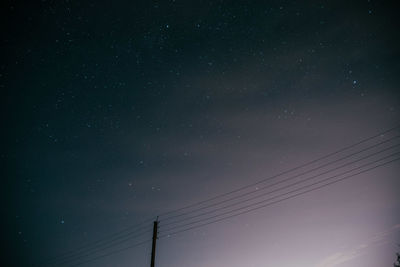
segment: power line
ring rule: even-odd
[[[159,214],[162,221],[162,216],[165,216],[169,214],[175,213],[179,211],[194,207],[213,200],[218,199],[223,197],[240,191],[254,186],[277,177],[281,176],[294,171],[310,165],[317,162],[335,155],[350,149],[374,139],[382,136],[399,128],[400,124],[394,127],[379,133],[373,136],[364,139],[351,145],[344,147],[343,148],[311,161],[288,170],[269,177],[261,180],[257,182],[243,186],[234,190],[221,194],[215,196],[195,203],[184,206],[180,208]]]
[[[171,230],[190,225],[194,224],[214,218],[224,215],[243,209],[248,208],[255,205],[263,203],[268,200],[264,200],[254,203],[253,203],[244,207],[236,208],[236,209],[212,216],[204,219],[200,219],[196,221],[184,224],[185,225],[180,225],[172,227],[166,230],[167,231]],[[367,166],[391,157],[395,155],[400,154],[400,152],[397,152],[390,155],[374,161],[360,166],[347,171],[341,173],[322,180],[313,184],[305,186],[311,186],[327,180],[329,180],[340,176],[351,172],[356,170],[361,169]],[[286,189],[285,187],[282,189]],[[283,194],[284,195],[288,193]]]
[[[386,134],[399,128],[400,125],[397,126],[348,146],[296,167],[259,181],[236,189],[186,206],[177,209],[162,213],[161,216],[165,216],[171,214],[197,206],[243,190],[255,186],[272,179],[281,176],[310,165],[345,151],[372,140],[378,137],[382,137]],[[137,225],[129,227],[116,233],[112,234],[105,238],[98,240],[93,243],[83,246],[78,249],[79,253],[76,250],[67,252],[59,256],[55,257],[56,261],[62,260],[57,258],[62,258],[74,257],[78,259],[73,260],[70,258],[69,261],[75,261],[82,257],[91,255],[94,253],[101,251],[132,239],[133,237],[122,239],[124,240],[117,240],[123,237],[132,234],[132,231],[120,237],[117,235],[122,235],[133,228],[143,224],[148,221],[150,221],[150,219]],[[235,216],[242,214],[243,212],[232,215],[205,224],[194,226],[195,228]],[[362,150],[365,151],[381,144],[386,143],[400,136],[396,136],[389,139]],[[102,255],[99,258],[107,256],[135,246],[130,246],[120,250]],[[104,246],[108,245],[101,249],[93,251],[92,253],[86,253],[85,255],[81,255],[82,253],[91,251],[99,246]],[[168,216],[163,220],[169,220],[175,217],[184,216],[182,215]],[[184,215],[198,211],[208,207],[205,207],[184,213]],[[188,230],[193,229],[193,226],[189,229],[185,229],[177,231],[173,233],[169,233],[169,235]],[[373,167],[376,168],[388,164],[386,163]],[[188,225],[180,225],[179,227],[190,226]],[[225,200],[219,204],[227,202],[229,200]],[[209,220],[215,217],[215,216],[205,219]],[[145,241],[138,244],[139,245],[149,241]],[[87,251],[81,251],[87,248],[89,248]],[[352,155],[349,155],[345,157],[346,159]],[[226,214],[220,214],[217,216],[222,216]],[[230,200],[238,198],[235,197],[230,199]],[[255,208],[256,209],[261,208],[264,206]],[[99,257],[93,258],[93,260],[97,259]],[[134,230],[138,231],[142,228]],[[352,154],[360,153],[361,151]],[[160,237],[160,238],[165,237],[165,235]],[[78,264],[79,265],[85,263],[85,262]],[[116,240],[116,242],[109,242]],[[282,199],[277,202],[283,201]],[[214,207],[217,204],[213,204]],[[287,199],[294,197],[292,196]],[[236,211],[234,210],[229,213]],[[329,166],[332,162],[328,164]],[[255,192],[250,192],[249,194]],[[254,208],[250,210],[251,212]],[[243,213],[250,212],[247,211]],[[366,171],[362,171],[361,173]],[[339,181],[344,179],[340,179]],[[311,191],[309,190],[305,192]],[[173,229],[169,229],[168,231]],[[67,263],[65,262],[61,264]]]
[[[73,265],[70,266],[73,267],[79,266],[86,263],[92,262],[99,259],[112,255],[122,252],[127,250],[138,246],[143,245],[151,241],[151,239],[149,239],[138,243],[116,250],[110,252],[106,254],[101,255],[91,259],[83,261]]]
[[[165,219],[162,221],[168,221],[174,218],[185,216],[211,207],[217,206],[224,203],[240,198],[244,196],[259,192],[264,189],[271,187],[296,178],[323,168],[343,160],[371,149],[379,146],[383,144],[391,141],[400,136],[395,136],[390,139],[371,146],[358,151],[341,158],[335,160],[306,171],[295,175],[291,177],[263,187],[257,188],[254,192],[254,190],[249,192],[243,193],[237,196],[234,196],[230,198],[214,203],[183,213],[172,216]],[[372,154],[369,157],[388,150],[400,145],[400,144],[396,144]],[[170,225],[180,220],[175,220],[166,224],[162,223],[163,226]]]
[[[253,197],[243,200],[238,201],[240,202],[235,202],[226,206],[221,207],[189,217],[179,220],[170,222],[166,224],[160,224],[164,227],[169,225],[173,225],[181,222],[186,221],[221,210],[237,205],[244,203],[242,202],[247,202],[269,194],[274,193],[278,191],[286,189],[294,185],[300,184],[331,172],[333,172],[342,168],[364,160],[366,159],[382,153],[399,146],[400,144],[397,144],[390,147],[381,150],[371,154],[358,159],[341,165],[326,171],[296,182],[271,191],[266,193],[259,194]],[[300,175],[296,175],[277,182],[260,188],[256,191],[252,191],[242,195],[236,198],[232,198],[229,200],[235,200],[242,197],[246,195],[250,195],[259,192],[263,190],[294,179],[306,173],[301,173]],[[216,205],[222,204],[221,202]],[[223,202],[228,202],[228,200],[227,200]]]
[[[314,188],[304,191],[276,201],[262,205],[263,206],[256,207],[249,210],[246,210],[226,217],[220,218],[216,220],[199,225],[197,225],[187,228],[165,234],[160,236],[159,238],[169,237],[170,236],[187,231],[215,223],[234,217],[254,211],[277,203],[297,197],[310,192],[315,191],[339,182],[353,177],[360,174],[373,170],[396,161],[400,160],[400,157],[389,161],[370,168],[359,172],[354,174],[349,175],[342,178]]]
[[[265,193],[261,195],[258,195],[249,199],[243,200],[239,203],[235,203],[207,212],[188,218],[186,218],[180,222],[203,216],[207,214],[216,212],[216,211],[228,208],[264,196],[281,190],[286,189],[295,185],[317,177],[330,172],[334,171],[363,160],[393,148],[400,145],[400,144],[397,144],[373,153],[351,162],[347,163],[324,172],[305,179],[290,185],[279,188],[270,192]],[[83,254],[86,256],[96,252],[101,251],[114,246],[121,243],[129,241],[135,237],[140,236],[150,231],[147,231],[135,236],[126,238],[117,242],[112,243],[106,246],[108,244],[101,244],[97,247],[102,246],[104,247],[96,250],[91,253],[86,253],[95,248],[95,247],[90,249],[76,254],[69,257],[60,263],[58,264],[64,264],[75,260],[73,259],[79,257]],[[329,165],[334,162],[344,159],[361,152],[377,146],[379,144],[376,144],[347,156],[324,165]],[[265,187],[265,188],[276,185],[294,178],[292,177],[289,178],[271,185]],[[184,224],[173,227],[166,230],[167,231],[186,226],[189,224]],[[217,216],[221,216],[221,214],[208,218],[200,220],[200,221],[208,220]],[[393,137],[392,139],[378,143],[381,144],[394,139]],[[174,224],[175,223],[170,223],[166,225]],[[113,238],[118,240],[120,237],[116,238]],[[254,191],[249,193],[255,193]],[[297,175],[293,177],[300,176]],[[194,222],[198,223],[199,221]],[[255,191],[258,193],[259,191]],[[300,174],[303,175],[304,173]]]
[[[301,192],[276,201],[267,203],[261,206],[259,206],[246,210],[221,218],[199,225],[191,226],[191,227],[168,233],[161,236],[158,238],[162,238],[201,227],[211,224],[234,217],[254,211],[286,200],[291,199],[296,197],[328,186],[350,178],[355,176],[372,170],[391,163],[400,159],[399,157],[364,170],[358,172],[353,174],[348,175],[339,179]],[[385,157],[379,159],[348,171],[330,177],[312,184],[291,191],[281,195],[279,197],[299,191],[321,183],[334,178],[353,171],[394,156],[400,153],[398,152]],[[146,243],[150,241],[150,239],[142,242],[107,253],[85,261],[81,262],[72,266],[77,266],[105,257],[121,252],[126,250]],[[230,213],[251,207],[259,204],[266,203],[263,201],[239,209],[230,211]],[[227,215],[225,214],[221,214],[217,216]],[[272,199],[271,197],[268,201]],[[207,220],[212,219],[208,218]]]
[[[126,237],[122,239],[118,238],[112,242],[105,243],[77,253],[59,260],[58,260],[46,265],[63,265],[67,263],[75,261],[82,257],[89,256],[92,254],[106,250],[106,249],[114,247],[123,243],[125,243],[139,237],[143,236],[143,235],[151,232],[151,230],[149,231],[145,231],[139,234],[132,236]]]
[[[79,254],[86,250],[90,250],[97,247],[101,246],[115,240],[119,238],[126,237],[127,235],[131,235],[137,233],[135,232],[140,232],[140,230],[144,230],[149,229],[144,233],[151,232],[151,231],[148,226],[138,227],[139,226],[149,222],[149,220],[146,220],[142,222],[141,223],[130,226],[115,233],[111,234],[106,237],[99,239],[88,244],[84,245],[81,246],[76,249],[68,251],[64,253],[54,257],[41,262],[39,265],[47,265],[56,262],[65,258],[72,257],[76,254]],[[130,230],[133,229],[135,230]]]

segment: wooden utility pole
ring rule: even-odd
[[[154,221],[153,230],[152,246],[151,261],[151,267],[154,267],[155,265],[155,255],[156,245],[158,229],[158,216],[156,221]]]

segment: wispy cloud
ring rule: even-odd
[[[350,261],[364,254],[369,247],[375,246],[380,244],[387,239],[389,235],[396,231],[400,230],[400,224],[397,224],[386,230],[375,234],[364,242],[358,245],[348,249],[344,251],[337,252],[325,258],[315,265],[315,267],[334,267],[339,265],[345,262]]]

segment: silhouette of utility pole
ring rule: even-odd
[[[151,261],[151,267],[154,267],[155,265],[155,257],[156,243],[157,239],[158,225],[158,216],[156,221],[154,221],[153,230],[152,246]]]

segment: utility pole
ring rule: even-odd
[[[154,267],[155,265],[155,254],[157,237],[158,229],[158,216],[155,222],[154,220],[153,231],[152,245],[151,262],[151,267]]]

